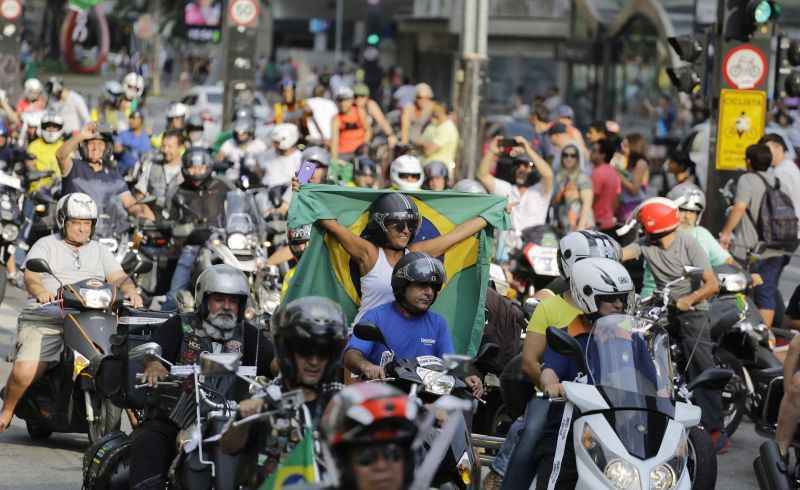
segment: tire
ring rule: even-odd
[[[740,361],[730,353],[723,349],[719,349],[716,356],[720,367],[731,369],[735,373],[722,391],[722,400],[724,424],[724,430],[730,438],[736,431],[747,409],[747,400],[748,394],[745,382],[744,369]]]
[[[35,441],[40,441],[49,438],[53,431],[46,423],[42,422],[26,420],[26,425],[27,431],[31,439]]]
[[[121,423],[122,409],[116,406],[108,399],[102,400],[100,411],[95,414],[95,420],[89,424],[88,436],[91,443],[96,442],[108,434],[120,430]]]
[[[702,490],[711,489],[715,488],[717,477],[717,459],[709,432],[699,427],[693,427],[689,432],[688,444],[689,446],[689,453],[687,465],[687,469],[689,473],[693,489]]]
[[[790,483],[790,479],[786,472],[787,469],[781,459],[779,450],[777,444],[774,440],[768,440],[759,447],[759,457],[755,460],[753,464],[760,487],[772,490],[789,490],[794,487]]]

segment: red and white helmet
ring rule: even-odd
[[[655,197],[646,200],[640,205],[636,214],[636,218],[647,234],[661,234],[668,233],[678,228],[680,221],[677,204],[670,199],[659,197]]]

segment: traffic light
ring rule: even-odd
[[[775,20],[780,16],[781,10],[780,4],[774,0],[727,0],[726,5],[725,20],[723,30],[723,34],[725,41],[736,40],[742,42],[747,42],[757,29],[769,22]]]
[[[777,70],[774,89],[774,98],[791,97],[796,97],[800,96],[800,41],[791,39],[786,36],[780,36],[778,40],[777,65]]]
[[[705,68],[707,48],[706,40],[706,36],[683,35],[685,36],[671,37],[667,39],[669,44],[681,60],[689,64],[678,67],[671,67],[666,70],[672,84],[678,91],[690,94],[695,92],[701,87],[702,81],[701,76],[705,76]]]
[[[368,35],[366,41],[368,46],[377,46],[380,42],[380,36],[378,33],[374,32]]]

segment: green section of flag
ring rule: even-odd
[[[474,355],[480,343],[484,322],[485,289],[488,282],[488,269],[492,254],[492,228],[509,229],[510,221],[505,209],[506,199],[499,196],[445,192],[420,191],[406,194],[415,198],[425,220],[439,230],[454,226],[476,216],[482,216],[490,225],[471,240],[471,253],[465,253],[464,247],[455,247],[446,253],[444,259],[448,280],[432,309],[445,317],[453,335],[456,352]],[[331,250],[328,245],[337,244],[330,236],[325,240],[324,231],[315,225],[309,247],[305,252],[286,296],[287,301],[311,295],[326,296],[340,304],[351,322],[358,309],[358,297],[353,294],[352,282],[360,280],[342,268],[341,251]],[[293,197],[289,213],[289,227],[295,227],[322,219],[336,218],[341,225],[354,228],[363,227],[370,204],[385,191],[326,185],[305,185]]]
[[[69,0],[69,4],[70,8],[82,10],[87,10],[99,4],[103,0]]]
[[[309,483],[317,483],[319,480],[318,472],[316,467],[314,449],[314,442],[311,430],[306,429],[304,438],[289,454],[284,461],[282,461],[276,469],[264,482],[259,488],[259,490],[276,490],[281,489],[289,485],[306,482]]]

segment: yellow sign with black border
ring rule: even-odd
[[[767,97],[765,92],[756,90],[721,89],[716,155],[716,170],[746,170],[745,153],[747,147],[758,142],[764,133]]]

